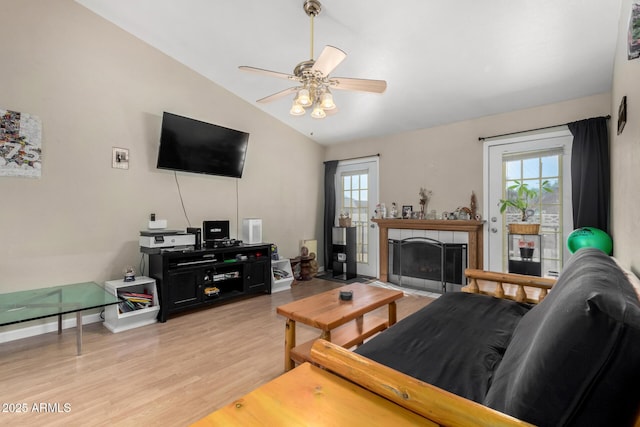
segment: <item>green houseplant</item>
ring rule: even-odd
[[[512,196],[506,199],[500,199],[499,203],[500,207],[500,212],[504,213],[508,206],[514,207],[521,212],[521,221],[525,223],[532,214],[530,204],[537,199],[539,194],[537,189],[530,188],[528,184],[523,181],[514,180],[514,183],[506,189]],[[546,192],[553,192],[553,188],[548,180],[544,180],[539,191]]]

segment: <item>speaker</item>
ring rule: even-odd
[[[189,227],[185,230],[190,234],[194,234],[195,236],[195,246],[194,244],[195,249],[200,249],[202,240],[201,239],[201,228],[197,227]]]
[[[262,220],[254,218],[249,218],[247,219],[243,219],[243,243],[247,244],[251,244],[262,243]]]

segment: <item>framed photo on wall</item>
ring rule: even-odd
[[[626,101],[627,97],[623,95],[623,97],[620,104],[618,113],[617,134],[619,135],[622,133],[626,123]]]
[[[632,60],[640,58],[640,0],[633,0],[631,7],[631,11],[629,20],[627,54],[628,52],[628,60]]]

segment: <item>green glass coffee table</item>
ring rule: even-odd
[[[62,315],[70,313],[76,313],[76,328],[77,354],[80,355],[82,351],[82,311],[116,304],[121,301],[114,295],[109,293],[101,286],[94,282],[87,282],[60,286],[1,294],[0,295],[0,326],[9,325],[58,315],[58,334],[62,333]]]

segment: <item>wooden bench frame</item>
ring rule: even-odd
[[[313,345],[311,351],[311,357],[314,363],[362,387],[422,416],[427,419],[443,426],[483,426],[490,427],[513,426],[532,426],[530,424],[444,390],[414,378],[336,345],[318,338]]]
[[[528,423],[459,396],[414,378],[329,342],[319,338],[311,347],[311,357],[314,363],[344,378],[432,421],[444,426],[484,426],[489,427],[512,426],[531,426]],[[471,283],[462,290],[466,292],[483,294],[523,302],[536,303],[542,301],[556,280],[515,274],[491,272],[468,268],[465,272]],[[640,411],[633,426],[640,427]]]
[[[470,281],[468,286],[462,288],[463,292],[483,294],[505,299],[511,299],[518,302],[537,303],[541,302],[556,282],[556,279],[547,278],[509,273],[502,273],[472,269],[465,269],[465,275]]]

